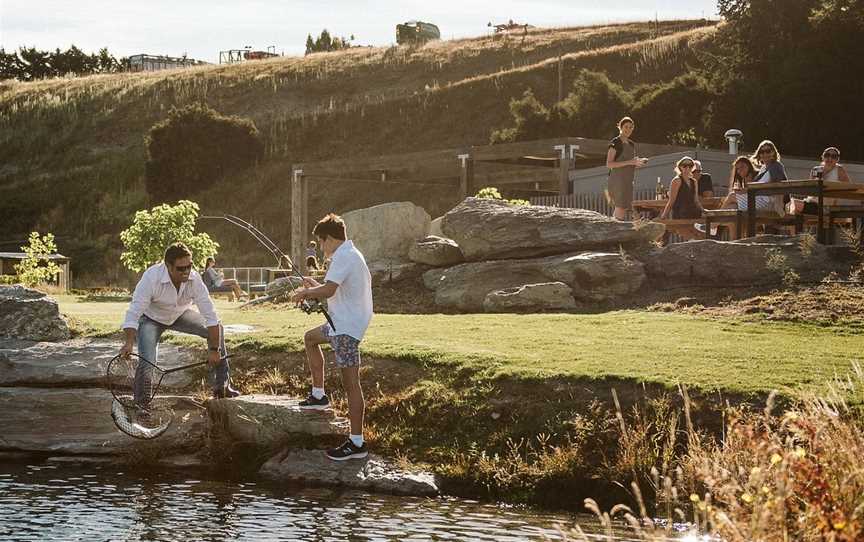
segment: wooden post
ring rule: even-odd
[[[475,194],[474,179],[474,162],[469,152],[468,154],[460,154],[456,156],[460,161],[461,166],[460,187],[460,201]]]
[[[562,55],[563,54],[559,53],[558,60],[558,102],[561,102],[564,98],[564,89],[563,66],[563,60]]]
[[[307,224],[308,190],[306,187],[308,181],[304,178],[302,169],[292,169],[291,188],[290,241],[289,256],[297,267],[302,269],[303,257],[305,240],[308,233],[306,229]]]
[[[570,146],[566,145],[558,145],[554,146],[554,149],[559,152],[559,195],[563,196],[573,194],[572,185],[569,178],[569,171],[573,160],[568,148]]]

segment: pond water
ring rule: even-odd
[[[558,540],[555,524],[571,525],[576,517],[450,498],[428,499],[367,494],[363,492],[289,487],[262,483],[245,483],[197,478],[176,473],[140,475],[108,466],[73,467],[48,463],[0,463],[0,540],[28,541],[59,540],[169,540],[173,541],[200,540],[392,541],[401,540],[504,541]]]

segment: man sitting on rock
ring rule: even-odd
[[[351,432],[348,440],[343,445],[325,452],[329,458],[337,461],[366,457],[368,453],[363,437],[363,424],[365,405],[359,378],[359,345],[371,321],[373,311],[371,276],[364,257],[347,237],[345,224],[339,216],[331,213],[318,222],[313,230],[325,257],[332,259],[322,285],[308,277],[304,278],[304,288],[297,291],[292,297],[292,302],[299,303],[307,299],[328,299],[328,311],[332,319],[335,330],[328,323],[307,331],[304,337],[307,360],[312,380],[312,391],[308,398],[300,403],[302,409],[327,409],[331,405],[324,389],[324,360],[320,344],[329,343],[335,353],[336,364],[340,368],[343,386],[347,394]]]
[[[236,397],[241,394],[229,386],[229,370],[222,327],[207,289],[198,273],[192,269],[192,253],[183,243],[177,242],[166,248],[163,262],[149,267],[143,274],[136,287],[122,326],[125,334],[125,342],[120,351],[120,355],[129,356],[137,339],[138,355],[157,366],[158,344],[163,333],[169,329],[206,338],[209,346],[210,382],[214,398]],[[190,309],[193,302],[200,312]]]

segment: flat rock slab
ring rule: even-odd
[[[0,450],[8,450],[93,455],[130,453],[141,447],[175,450],[201,447],[206,427],[206,411],[187,397],[169,396],[164,399],[172,401],[176,416],[172,425],[164,435],[152,441],[140,441],[121,433],[115,426],[110,416],[112,397],[108,391],[99,389],[54,389],[19,387],[0,387]]]
[[[331,410],[301,410],[299,406],[300,399],[292,397],[257,394],[241,396],[237,398],[208,401],[207,405],[211,418],[221,424],[231,437],[237,440],[265,447],[277,444],[287,435],[300,433],[306,435],[321,436],[344,435],[348,426],[347,419],[339,417]]]
[[[326,457],[323,450],[286,450],[267,461],[260,469],[259,475],[269,480],[301,482],[316,485],[344,487],[391,494],[417,496],[430,496],[437,495],[439,491],[433,475],[425,472],[411,472],[400,469],[380,457],[371,455],[366,458],[343,461],[332,461]]]
[[[4,341],[0,347],[0,386],[51,387],[104,387],[106,368],[111,359],[118,354],[120,344],[115,341],[82,339],[59,342]],[[160,344],[160,367],[168,368],[195,362],[191,354],[171,344]],[[181,389],[194,383],[194,372],[179,371],[166,376],[163,385],[166,389]]]

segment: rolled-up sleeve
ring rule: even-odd
[[[139,319],[150,304],[153,292],[153,282],[152,278],[149,274],[145,273],[139,281],[134,291],[131,302],[122,325],[122,329],[132,328],[137,331]]]
[[[190,279],[194,290],[194,301],[200,313],[205,320],[205,324],[208,328],[219,324],[219,319],[211,299],[207,288],[204,284],[200,276],[196,276]]]

